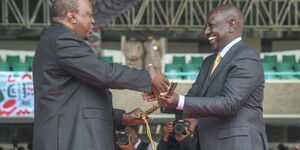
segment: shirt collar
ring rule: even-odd
[[[235,39],[228,44],[219,52],[217,53],[220,54],[222,58],[225,56],[225,55],[233,45],[242,40],[242,39],[243,38],[239,37]]]
[[[138,140],[134,147],[135,147],[136,150],[141,142],[141,140],[139,138]]]

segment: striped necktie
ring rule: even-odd
[[[212,69],[210,75],[213,73],[217,66],[220,62],[222,58],[222,57],[219,53],[215,59]]]

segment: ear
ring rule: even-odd
[[[72,12],[67,12],[67,16],[66,14],[68,22],[69,22],[73,24],[77,23],[77,20],[74,13]]]
[[[232,19],[229,21],[229,33],[233,33],[236,29],[237,31],[237,24],[236,20]]]

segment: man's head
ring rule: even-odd
[[[211,11],[207,17],[207,19],[204,30],[204,34],[208,36],[208,38],[209,42],[213,49],[219,51],[221,50],[234,39],[241,36],[243,31],[243,26],[244,22],[243,20],[243,16],[241,12],[238,8],[233,5],[224,5],[216,8]]]
[[[84,39],[85,39],[89,36],[92,31],[92,25],[94,21],[92,14],[92,6],[89,0],[54,0],[53,4],[52,5],[52,17],[54,21],[61,23],[68,27],[79,36]]]

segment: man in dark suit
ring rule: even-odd
[[[199,148],[202,150],[268,150],[267,140],[263,115],[262,100],[263,102],[264,76],[261,60],[256,51],[246,45],[241,39],[243,28],[243,16],[240,10],[232,5],[224,5],[213,9],[208,15],[204,33],[208,38],[210,45],[217,51],[212,55],[208,56],[204,61],[197,79],[188,92],[186,96],[180,96],[175,93],[173,96],[169,97],[162,95],[160,99],[161,105],[181,111],[183,116],[189,118],[198,118],[198,134]],[[152,100],[151,96],[144,95],[144,100]]]
[[[127,89],[157,94],[166,90],[168,86],[168,82],[161,73],[155,72],[153,66],[149,71],[136,70],[120,65],[106,62],[98,58],[84,41],[92,31],[92,25],[94,22],[92,15],[92,7],[89,0],[55,0],[52,5],[53,21],[52,25],[42,35],[36,51],[33,67],[35,102],[35,109],[33,147],[34,150],[114,150],[114,132],[113,117],[118,125],[123,124],[131,125],[143,123],[143,121],[133,117],[142,111],[137,109],[130,113],[124,114],[121,110],[112,110],[112,95],[108,88],[121,89]]]

